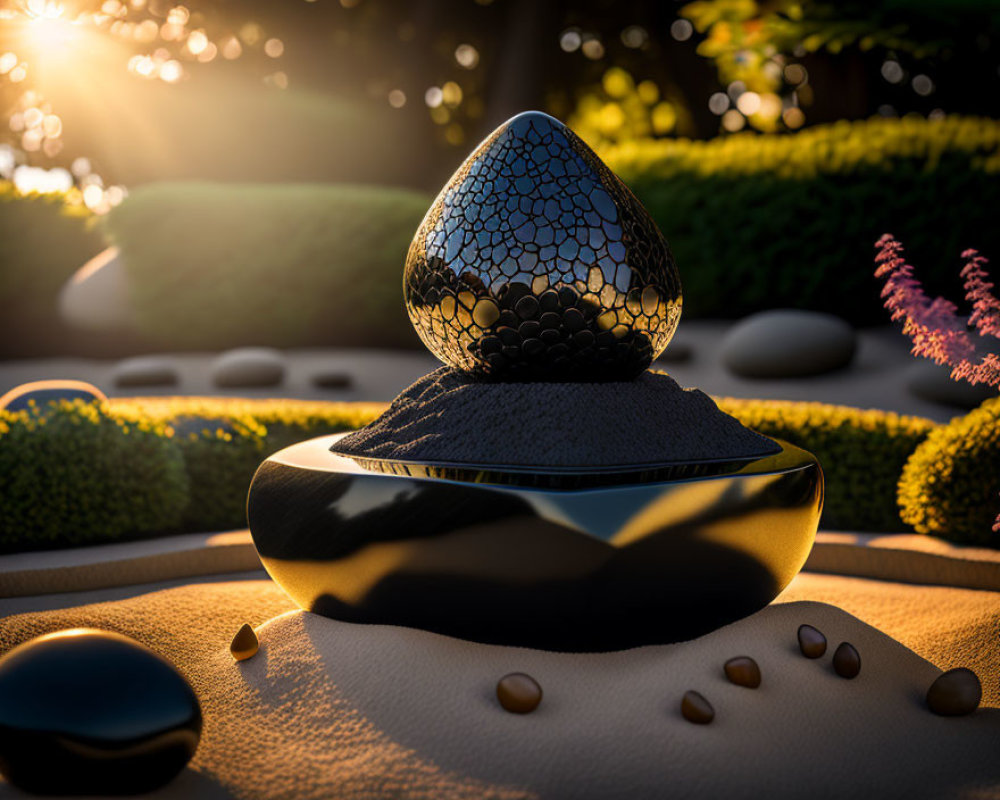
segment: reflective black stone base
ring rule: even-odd
[[[581,470],[539,474],[399,463],[358,462],[329,452],[336,435],[299,443],[272,456],[257,470],[248,499],[249,522],[255,545],[268,572],[302,608],[345,621],[411,626],[471,640],[556,650],[608,650],[693,638],[767,606],[801,569],[814,541],[823,499],[823,474],[813,455],[784,443],[779,454],[741,464],[685,465],[632,475]]]

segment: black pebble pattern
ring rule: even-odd
[[[577,136],[559,121],[538,112],[526,112],[501,125],[462,165],[433,204],[410,246],[403,283],[409,316],[426,346],[447,365],[480,377],[510,381],[602,381],[634,379],[668,346],[681,314],[681,284],[667,243],[639,201]]]

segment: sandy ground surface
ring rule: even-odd
[[[337,350],[288,350],[288,374],[281,386],[255,389],[218,390],[210,381],[209,366],[216,354],[175,354],[181,378],[177,387],[117,388],[110,379],[115,362],[86,359],[44,359],[0,362],[0,394],[26,381],[59,378],[81,379],[95,384],[110,396],[159,395],[166,393],[189,395],[211,394],[254,397],[289,397],[351,401],[389,401],[405,387],[440,365],[427,351]],[[723,367],[718,356],[720,344],[731,323],[719,321],[689,320],[682,323],[674,340],[677,347],[691,348],[692,359],[679,363],[660,361],[655,366],[668,372],[684,387],[696,387],[717,396],[820,401],[922,415],[945,422],[963,409],[928,402],[911,394],[905,385],[916,360],[909,354],[909,340],[889,326],[859,331],[859,349],[850,368],[821,376],[781,380],[757,380],[735,377]],[[313,386],[310,377],[320,371],[344,372],[354,380],[350,388],[330,389]]]
[[[94,604],[8,617],[0,628],[0,648],[50,630],[85,625],[120,631],[144,642],[179,665],[201,697],[206,721],[202,743],[189,771],[158,795],[165,797],[321,798],[626,797],[1000,797],[1000,685],[1000,594],[801,574],[774,606],[690,643],[603,654],[577,655],[478,645],[409,629],[345,624],[299,612],[273,583],[258,580],[197,583]],[[969,665],[983,678],[986,708],[967,718],[942,719],[926,711],[921,698],[940,668]],[[862,655],[862,674],[851,682],[834,675],[827,658],[813,662],[798,655],[794,630],[805,621],[825,631],[833,649],[842,639],[852,642]],[[536,676],[545,691],[543,705],[530,716],[512,716],[499,708],[492,693],[498,677],[516,669]],[[758,660],[765,679],[759,690],[727,684],[720,668],[728,657],[746,654]],[[692,688],[712,701],[718,717],[709,727],[693,726],[678,715],[680,697]],[[238,665],[228,655],[228,641],[244,620],[258,627],[262,652]],[[20,795],[0,784],[0,798]]]

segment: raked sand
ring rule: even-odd
[[[1000,798],[1000,593],[803,574],[774,606],[692,642],[605,654],[567,654],[479,645],[410,629],[345,624],[297,611],[269,581],[195,584],[106,603],[8,617],[0,623],[0,650],[45,631],[84,625],[121,631],[144,642],[173,661],[191,681],[202,702],[206,729],[192,766],[157,797],[324,798],[465,798],[859,797]],[[964,718],[937,718],[924,707],[923,694],[943,666],[971,665],[984,681],[984,708]],[[529,672],[546,691],[539,710],[525,717],[501,710],[493,694],[497,679],[511,670]],[[725,660],[738,654],[754,656],[764,673],[762,686],[753,691],[727,683],[721,669]],[[680,698],[688,688],[703,693],[716,707],[715,722],[697,727],[679,716]],[[244,620],[257,626],[262,650],[248,662],[236,664],[228,653],[229,639]],[[794,632],[804,621],[823,630],[831,643],[827,657],[814,662],[799,655]],[[840,679],[830,667],[830,654],[845,639],[860,651],[863,671],[855,680]],[[0,798],[20,796],[13,788],[0,784]]]

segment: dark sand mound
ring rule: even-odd
[[[421,378],[401,393],[374,423],[338,441],[333,451],[350,456],[421,462],[461,463],[488,466],[605,468],[713,460],[750,460],[779,452],[775,444],[721,411],[710,397],[697,389],[684,390],[667,374],[647,372],[634,381],[605,383],[484,383],[449,368],[441,368]]]

